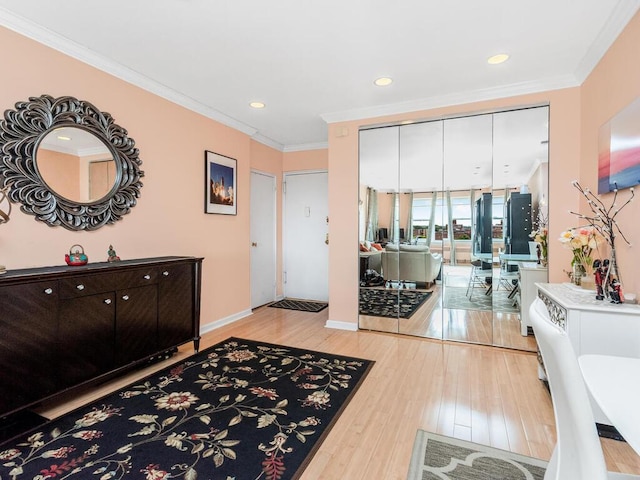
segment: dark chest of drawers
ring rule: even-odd
[[[96,263],[78,267],[64,266],[14,270],[0,276],[0,417],[16,412],[73,388],[102,380],[167,353],[192,340],[195,350],[199,348],[200,299],[202,258],[188,257],[159,257],[108,263]]]

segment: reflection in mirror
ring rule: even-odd
[[[399,318],[399,333],[442,339],[442,312],[435,284],[441,273],[442,259],[441,251],[434,249],[433,232],[436,226],[441,224],[436,207],[438,200],[438,194],[442,189],[442,174],[443,130],[442,121],[420,123],[400,126],[399,217],[400,234],[399,239],[399,274],[403,288],[399,292],[400,305],[405,318]]]
[[[398,250],[391,248],[398,243],[400,234],[398,212],[399,126],[361,131],[359,135],[360,159],[360,199],[359,258],[360,262],[359,321],[360,328],[388,332],[398,333],[398,320],[400,312],[398,293],[398,269],[399,265]]]
[[[493,115],[494,173],[493,177],[494,199],[494,208],[501,208],[503,212],[503,222],[501,235],[494,235],[494,242],[499,244],[497,268],[498,272],[495,277],[493,320],[494,345],[533,351],[537,349],[528,318],[528,309],[536,295],[535,282],[546,282],[548,278],[547,268],[538,262],[537,245],[532,240],[532,231],[538,227],[536,220],[541,212],[543,218],[547,218],[548,178],[548,124],[549,108],[545,106],[497,113]]]
[[[42,138],[35,155],[37,167],[43,179],[51,189],[64,198],[80,203],[88,203],[100,200],[109,194],[116,182],[116,163],[110,150],[101,140],[88,131],[75,127],[63,127],[51,131]]]
[[[443,311],[444,339],[486,344],[492,344],[492,267],[493,255],[491,237],[491,220],[492,212],[491,197],[492,151],[492,119],[489,114],[444,120],[444,162],[443,237],[443,249],[446,262],[444,269],[443,294]]]
[[[381,255],[379,291],[391,289],[398,314],[384,318],[370,306],[371,299],[390,298],[380,295],[360,296],[360,328],[533,350],[536,342],[527,328],[527,318],[522,319],[527,294],[523,286],[532,271],[539,275],[535,281],[546,281],[546,271],[536,265],[535,244],[530,244],[532,221],[546,205],[548,179],[547,156],[548,106],[528,109],[369,129],[360,131],[360,241],[378,241],[384,247],[381,253],[360,253],[361,273],[369,271],[363,267],[363,256]],[[432,295],[411,311],[403,295],[428,290]],[[434,284],[428,283],[424,267],[427,258],[438,267]],[[521,209],[522,198],[530,211]],[[362,284],[360,291],[373,289]]]

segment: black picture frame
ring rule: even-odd
[[[205,203],[204,210],[206,214],[237,215],[237,160],[211,151],[205,150]]]

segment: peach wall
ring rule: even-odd
[[[316,150],[311,150],[291,152],[285,152],[283,155],[283,159],[282,170],[286,172],[290,171],[313,170],[327,170],[328,166],[328,149],[318,149]]]
[[[598,129],[623,108],[640,96],[640,64],[637,60],[640,56],[640,13],[637,13],[581,87],[582,112],[581,137],[581,167],[579,179],[582,185],[597,192]],[[624,291],[640,294],[640,274],[637,273],[639,260],[637,246],[628,247],[619,237],[616,241],[616,249]],[[625,207],[617,219],[622,231],[632,244],[640,245],[640,225],[637,219],[640,213],[640,207],[637,201]],[[619,200],[627,200],[631,192],[627,189],[619,192]],[[613,197],[612,193],[601,196],[605,205],[610,205]],[[581,205],[581,213],[590,213],[584,201]]]
[[[81,179],[80,170],[80,157],[51,150],[39,149],[37,157],[37,164],[40,174],[47,184],[53,188],[61,195],[69,199],[82,199],[80,192]]]
[[[16,102],[46,93],[55,97],[69,95],[92,102],[99,109],[111,113],[117,123],[127,129],[139,149],[144,173],[142,190],[137,206],[117,223],[92,232],[70,232],[61,227],[49,227],[14,207],[10,222],[0,228],[0,262],[10,268],[63,264],[64,255],[72,244],[82,244],[91,261],[106,261],[108,248],[111,243],[121,258],[127,259],[167,255],[205,256],[203,271],[202,324],[248,313],[250,306],[250,288],[239,288],[250,284],[249,223],[249,193],[252,144],[247,135],[188,110],[4,28],[0,28],[0,43],[3,47],[4,61],[17,75],[2,75],[0,82],[0,110],[13,109]],[[204,214],[204,150],[211,150],[238,160],[237,216]]]
[[[551,244],[549,249],[550,271],[550,281],[559,282],[567,279],[561,269],[570,263],[570,253],[552,242],[573,218],[567,210],[578,208],[578,199],[570,190],[570,182],[578,176],[580,164],[580,88],[572,88],[529,95],[383,117],[329,124],[329,206],[332,219],[331,229],[332,245],[330,252],[330,286],[329,319],[333,322],[344,322],[348,325],[357,325],[358,279],[357,229],[358,223],[358,129],[362,126],[407,120],[422,120],[522,106],[545,104],[550,104],[550,116],[549,171],[550,232]],[[349,203],[349,198],[353,198],[353,203]]]

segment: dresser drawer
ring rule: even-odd
[[[131,270],[118,272],[113,275],[114,279],[114,285],[116,290],[127,288],[131,288],[154,284],[158,284],[159,271],[156,267],[150,266]]]
[[[81,276],[76,276],[72,278],[63,278],[59,280],[59,292],[61,298],[73,298],[96,294],[114,290],[114,275],[110,273],[108,274],[101,274]]]

